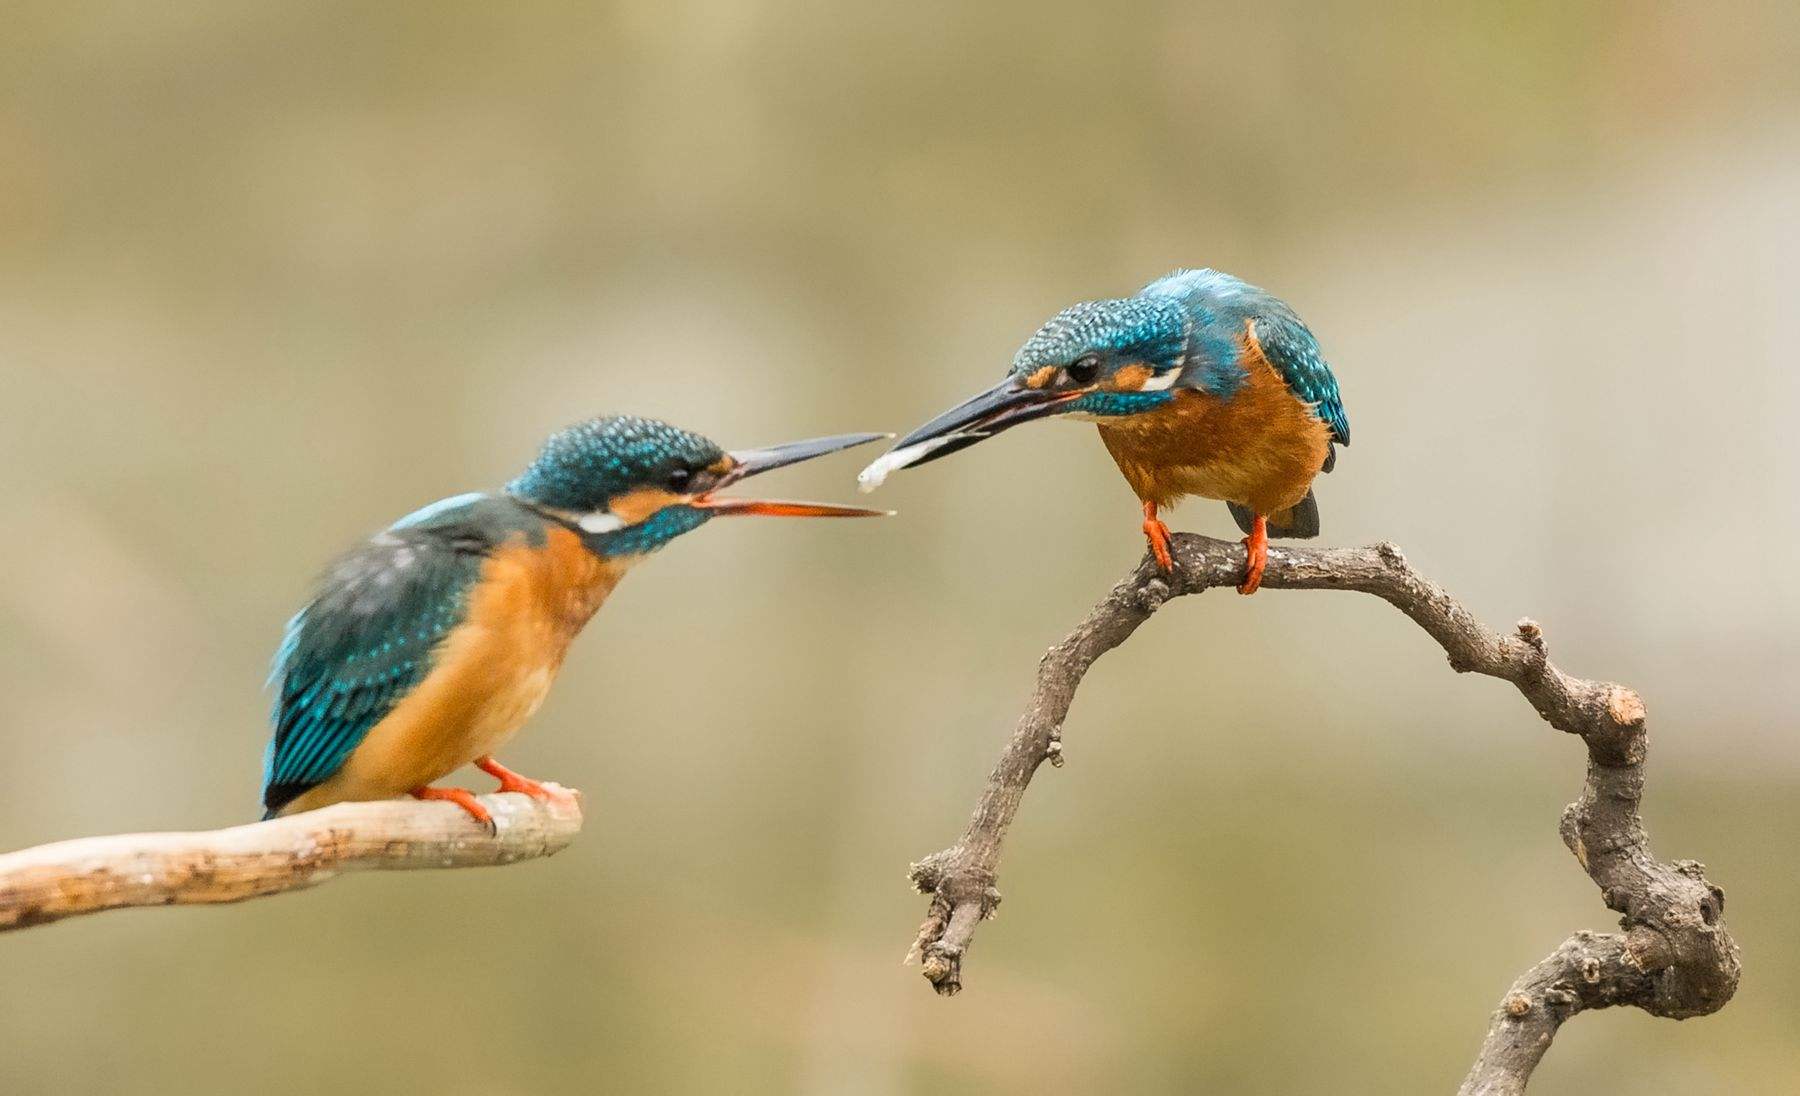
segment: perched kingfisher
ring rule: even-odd
[[[1319,533],[1319,512],[1310,486],[1317,473],[1334,468],[1336,444],[1349,445],[1349,428],[1336,381],[1311,332],[1286,302],[1221,271],[1178,270],[1126,298],[1078,303],[1057,314],[1023,344],[1003,382],[919,427],[859,475],[863,490],[873,490],[892,471],[938,459],[1022,422],[1059,414],[1096,422],[1101,439],[1142,503],[1144,536],[1161,568],[1173,571],[1167,529],[1158,512],[1190,494],[1224,501],[1246,537],[1247,570],[1239,592],[1255,593],[1265,568],[1268,536],[1307,538]]]
[[[402,796],[454,802],[491,829],[493,819],[468,790],[430,785],[471,762],[499,780],[501,789],[548,799],[552,790],[501,765],[493,756],[543,702],[570,643],[633,564],[714,516],[756,514],[804,517],[874,516],[885,512],[854,507],[718,497],[716,492],[747,477],[891,435],[857,433],[729,453],[708,439],[661,422],[624,416],[596,418],[552,435],[533,464],[500,492],[458,495],[417,510],[342,558],[327,573],[311,602],[292,618],[274,663],[274,733],[266,751],[262,798],[269,818],[338,802]]]

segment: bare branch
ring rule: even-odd
[[[1645,707],[1636,693],[1622,686],[1571,677],[1549,662],[1541,628],[1525,619],[1511,635],[1490,631],[1451,596],[1416,572],[1393,545],[1351,549],[1270,548],[1263,589],[1347,589],[1380,597],[1408,616],[1443,647],[1454,670],[1496,677],[1513,684],[1550,726],[1582,738],[1588,750],[1587,780],[1580,799],[1563,813],[1562,837],[1622,921],[1619,934],[1578,933],[1517,981],[1498,1008],[1482,1050],[1461,1091],[1466,1096],[1520,1093],[1561,1023],[1584,1009],[1624,1004],[1672,1019],[1703,1015],[1723,1007],[1735,990],[1740,970],[1738,951],[1722,922],[1723,894],[1693,861],[1663,863],[1651,857],[1639,813],[1646,748]],[[932,901],[910,953],[941,995],[960,990],[962,961],[976,929],[1001,901],[996,885],[1002,842],[1040,762],[1061,763],[1061,729],[1081,680],[1096,659],[1121,644],[1169,598],[1238,584],[1246,562],[1241,545],[1183,533],[1174,537],[1176,574],[1165,577],[1148,559],[1116,586],[1039,664],[1035,689],[959,842],[912,865],[911,880]]]
[[[478,796],[496,823],[492,834],[452,803],[402,800],[348,803],[282,818],[213,831],[125,834],[69,840],[0,855],[0,931],[29,927],[78,915],[125,907],[236,902],[314,886],[347,871],[472,867],[504,864],[551,855],[567,847],[581,828],[582,816],[576,793],[541,803],[519,793]]]

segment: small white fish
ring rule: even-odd
[[[870,493],[881,485],[892,472],[906,467],[949,444],[985,436],[977,432],[958,432],[929,439],[883,454],[862,470],[857,477],[859,492]]]

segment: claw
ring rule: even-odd
[[[1254,519],[1251,532],[1243,541],[1247,554],[1246,577],[1237,592],[1244,595],[1254,594],[1259,588],[1266,567],[1268,538],[1266,516],[1259,514]]]
[[[524,776],[506,767],[491,755],[485,755],[475,760],[475,766],[500,781],[499,792],[515,792],[524,794],[539,802],[554,802],[566,805],[575,802],[577,796],[573,792],[555,785],[548,785]]]
[[[497,834],[497,826],[488,810],[479,803],[472,792],[461,788],[441,788],[426,786],[420,786],[411,790],[409,794],[416,799],[427,801],[446,801],[454,803],[465,811],[491,835]]]
[[[1170,533],[1166,525],[1159,518],[1157,504],[1151,501],[1144,501],[1142,505],[1144,517],[1142,529],[1152,552],[1163,572],[1173,574],[1174,564],[1169,546]]]

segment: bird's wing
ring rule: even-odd
[[[466,508],[471,499],[448,500],[408,518],[339,560],[326,575],[315,599],[291,619],[270,678],[276,689],[273,736],[265,756],[263,803],[271,813],[335,773],[365,736],[429,672],[435,648],[461,620],[468,593],[477,580],[493,541],[480,524],[458,519],[456,502]]]
[[[1303,322],[1282,308],[1261,311],[1253,317],[1254,333],[1265,356],[1298,398],[1314,406],[1315,414],[1330,427],[1334,442],[1348,446],[1350,440],[1349,427],[1338,384],[1315,339]]]

